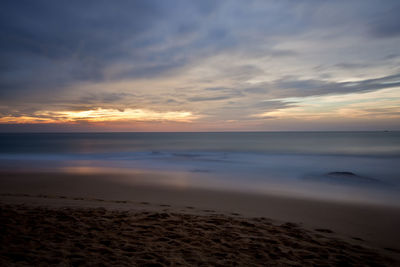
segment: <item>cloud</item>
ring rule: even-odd
[[[398,92],[399,88],[392,88],[388,89],[383,89],[376,91],[350,93],[346,95],[337,94],[305,97],[293,97],[279,100],[287,103],[287,107],[279,108],[274,110],[256,114],[253,116],[259,117],[294,118],[308,120],[312,120],[324,118],[340,118],[344,119],[355,118],[371,119],[378,118],[386,119],[391,118],[397,120],[400,118],[400,98]]]
[[[309,96],[331,94],[336,94],[340,93],[345,94],[357,92],[368,91],[373,91],[382,89],[387,88],[391,88],[400,87],[400,74],[395,74],[387,76],[373,79],[369,79],[351,82],[328,82],[320,80],[279,80],[274,82],[272,86],[281,89],[277,92],[282,96],[291,96],[296,97],[303,96],[301,97]]]
[[[382,10],[378,10],[378,16],[374,17],[369,24],[370,30],[371,35],[380,38],[389,38],[396,37],[400,36],[400,20],[399,16],[400,10],[400,4],[396,1],[390,5],[390,2],[387,7]]]
[[[161,113],[185,111],[204,116],[195,120],[198,124],[217,125],[222,121],[238,121],[244,127],[247,122],[257,120],[251,115],[294,107],[286,99],[291,98],[370,92],[400,86],[400,68],[398,39],[399,33],[399,5],[397,1],[264,1],[191,1],[177,0],[172,4],[161,0],[133,1],[123,0],[116,3],[108,1],[9,1],[0,2],[0,117],[34,117],[43,110],[50,112],[93,110],[150,110]]]
[[[118,79],[130,77],[151,77],[171,69],[183,66],[187,60],[185,56],[180,57],[177,52],[184,44],[184,40],[189,30],[184,28],[185,23],[175,18],[179,9],[171,7],[162,1],[122,1],[117,5],[107,1],[61,1],[57,4],[51,1],[39,1],[34,2],[24,1],[3,1],[0,13],[0,29],[2,33],[0,45],[0,59],[6,69],[0,72],[0,87],[2,91],[8,90],[11,95],[15,90],[32,91],[61,90],[67,85],[82,81],[101,81],[105,79]],[[189,24],[197,25],[198,20],[206,18],[216,4],[206,1],[185,5],[185,9],[190,19]],[[113,66],[125,64],[125,68],[110,75],[106,72]],[[176,41],[170,46],[165,46],[170,36]],[[164,21],[169,21],[166,29]]]
[[[335,64],[335,68],[336,67],[344,69],[349,69],[349,70],[353,69],[362,68],[367,68],[368,66],[368,64],[358,63],[352,62],[354,63],[347,63],[343,62],[345,63],[339,63]]]
[[[231,97],[227,96],[217,96],[213,97],[193,97],[186,99],[192,102],[196,102],[209,101],[215,101],[228,99]]]

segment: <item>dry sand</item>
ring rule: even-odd
[[[348,242],[332,236],[329,229],[306,230],[293,223],[275,225],[271,220],[263,218],[247,218],[217,214],[204,215],[170,212],[108,210],[104,208],[61,208],[37,207],[22,205],[2,205],[0,210],[1,236],[0,262],[3,266],[22,265],[90,265],[101,265],[105,266],[120,265],[124,266],[147,265],[159,266],[186,265],[228,266],[235,265],[245,266],[282,265],[320,266],[367,265],[394,265],[395,261],[379,251],[359,242]]]
[[[110,182],[107,175],[101,176],[15,173],[1,173],[0,178],[0,201],[1,205],[0,220],[0,266],[43,265],[73,266],[78,265],[103,265],[140,266],[148,264],[171,265],[228,265],[255,266],[276,265],[323,266],[364,265],[400,266],[399,233],[397,228],[400,223],[399,209],[395,207],[369,206],[354,204],[323,202],[315,200],[203,190],[190,188],[175,188]]]

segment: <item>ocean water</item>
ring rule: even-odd
[[[26,133],[0,134],[0,169],[8,171],[42,171],[78,173],[114,173],[133,174],[140,172],[155,174],[142,183],[152,183],[167,186],[194,187],[223,190],[243,191],[264,194],[275,194],[343,201],[365,202],[400,206],[400,132],[225,132],[223,133]]]

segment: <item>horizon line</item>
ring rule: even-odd
[[[271,130],[267,131],[263,130],[247,130],[243,131],[22,131],[14,132],[0,131],[0,134],[63,134],[67,133],[72,134],[110,133],[261,133],[284,132],[302,132],[306,133],[325,132],[384,132],[400,132],[400,130],[333,130],[335,131],[329,130],[306,130],[308,131],[302,130]]]

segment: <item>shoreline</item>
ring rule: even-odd
[[[47,173],[0,173],[0,199],[4,198],[4,194],[12,194],[17,195],[26,194],[32,196],[42,195],[51,196],[64,196],[69,198],[100,199],[108,201],[121,201],[157,203],[170,205],[179,208],[191,206],[207,210],[214,210],[221,213],[238,213],[248,217],[265,217],[284,222],[289,221],[303,224],[310,228],[322,227],[331,229],[343,235],[360,237],[381,247],[391,247],[400,250],[400,235],[397,230],[400,223],[400,207],[339,202],[286,196],[254,194],[229,191],[203,189],[187,187],[183,184],[179,186],[157,186],[153,184],[145,184],[131,181],[142,181],[151,180],[153,176],[145,175],[135,177],[127,176],[118,176],[107,174]],[[36,198],[35,203],[48,205],[55,201],[48,201],[44,198]],[[33,202],[32,198],[21,202]],[[77,205],[76,201],[68,204]]]
[[[100,175],[17,173],[7,175],[3,173],[0,177],[0,201],[2,209],[7,205],[13,210],[21,209],[27,212],[43,209],[50,214],[67,209],[92,213],[99,208],[104,209],[108,212],[125,213],[148,213],[155,214],[166,213],[172,216],[192,216],[193,222],[197,220],[201,221],[208,216],[219,216],[234,221],[239,220],[253,223],[261,218],[273,223],[276,227],[289,223],[297,226],[289,231],[293,231],[308,233],[328,235],[330,239],[340,240],[351,246],[360,246],[364,249],[371,249],[378,254],[400,262],[400,234],[398,234],[398,225],[400,225],[400,209],[396,207],[333,202],[302,198],[292,198],[285,196],[249,194],[235,192],[199,189],[184,187],[172,187],[125,183],[123,179],[110,179],[108,174]],[[91,220],[97,221],[94,216]]]

